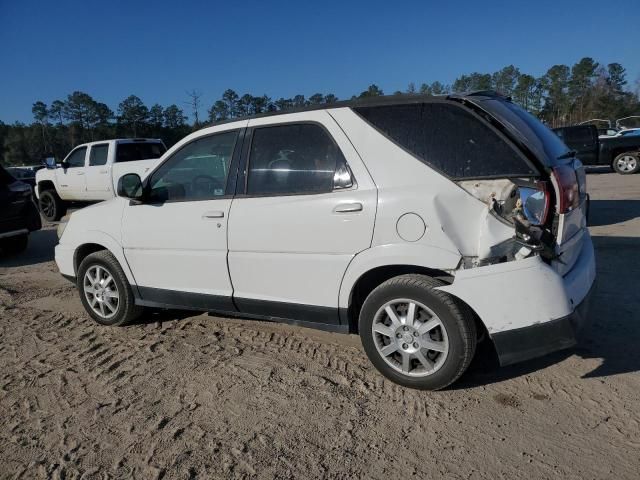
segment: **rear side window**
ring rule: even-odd
[[[91,147],[90,155],[90,159],[89,166],[96,166],[105,165],[107,162],[108,148],[108,144],[101,145],[95,145]]]
[[[520,176],[534,173],[528,163],[495,132],[465,109],[456,105],[441,103],[424,103],[420,104],[362,107],[353,109],[369,123],[393,141],[424,163],[455,179],[501,176]]]
[[[330,192],[335,188],[350,187],[350,178],[347,184],[338,186],[334,181],[335,174],[350,177],[344,156],[328,133],[321,126],[314,124],[289,124],[257,128],[254,132],[250,148],[247,195],[278,195],[324,193]]]
[[[594,137],[593,130],[589,127],[573,127],[571,128],[567,128],[563,130],[563,136],[565,143],[571,146],[572,144],[577,145],[589,145],[594,143]]]
[[[119,163],[138,160],[155,159],[160,157],[165,153],[166,149],[163,144],[159,143],[140,142],[140,143],[135,142],[133,143],[118,143],[116,149],[116,162]]]

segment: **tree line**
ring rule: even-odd
[[[131,137],[162,138],[169,147],[191,132],[208,125],[245,116],[270,112],[285,111],[312,105],[331,104],[340,100],[332,93],[316,93],[308,97],[300,94],[292,97],[273,99],[266,95],[240,94],[229,88],[205,111],[201,111],[201,94],[194,90],[186,93],[190,100],[184,103],[190,108],[193,120],[190,124],[182,108],[174,104],[164,107],[156,103],[148,108],[138,96],[130,95],[119,103],[115,112],[107,104],[97,101],[87,93],[75,91],[62,100],[55,100],[49,105],[39,100],[32,105],[33,121],[30,125],[17,122],[9,126],[0,121],[0,158],[5,165],[36,164],[51,153],[61,160],[76,144],[108,138]],[[511,97],[514,101],[552,127],[578,123],[593,118],[613,119],[640,114],[640,101],[637,88],[635,92],[627,90],[626,70],[620,63],[600,64],[590,57],[585,57],[572,66],[554,65],[542,76],[534,77],[511,65],[492,73],[473,72],[459,76],[450,86],[437,81],[419,84],[410,83],[405,91],[394,91],[395,95],[442,95],[479,90],[494,90]],[[373,84],[351,99],[380,96],[385,93],[377,85]]]

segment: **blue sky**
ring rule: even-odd
[[[537,77],[555,63],[573,64],[583,56],[590,56],[602,63],[621,62],[626,68],[631,88],[640,77],[640,43],[636,37],[640,23],[640,7],[635,0],[614,4],[600,0],[504,2],[439,1],[393,2],[330,0],[319,2],[251,1],[234,2],[194,1],[66,1],[0,0],[0,121],[31,121],[31,104],[39,99],[48,104],[76,90],[84,91],[113,108],[129,94],[137,94],[147,105],[175,103],[186,109],[186,90],[196,89],[202,92],[203,111],[229,87],[240,93],[266,94],[274,98],[321,92],[348,98],[375,82],[387,93],[405,89],[409,82],[453,81],[457,76],[474,71],[492,72],[510,63]]]

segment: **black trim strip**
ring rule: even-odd
[[[231,297],[177,291],[148,287],[138,286],[140,298],[136,298],[136,304],[143,306],[147,306],[165,308],[174,308],[203,311],[215,310],[220,311],[228,311],[232,312],[236,310]]]
[[[272,319],[305,319],[304,322],[309,323],[336,324],[340,323],[339,313],[337,308],[310,305],[280,302],[241,298],[234,297],[234,300],[240,312]]]
[[[345,309],[319,306],[228,297],[222,296],[184,292],[137,286],[138,292],[133,290],[136,305],[158,308],[204,311],[234,317],[273,321],[329,331],[348,333],[350,330]]]

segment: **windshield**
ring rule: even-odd
[[[506,127],[510,134],[530,148],[536,156],[544,165],[549,167],[555,165],[559,157],[567,153],[570,149],[552,130],[531,114],[513,103],[506,101],[494,99],[490,99],[477,102],[479,106],[493,115]]]
[[[162,143],[154,142],[155,143],[149,142],[135,142],[130,143],[120,143],[117,145],[116,158],[117,163],[140,160],[155,159],[161,157],[166,151],[166,149]]]

